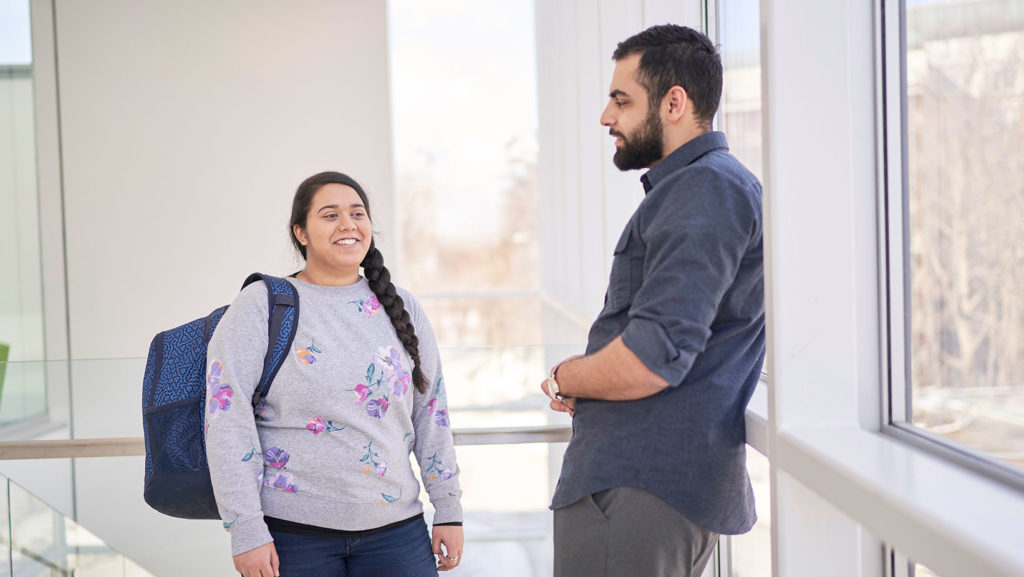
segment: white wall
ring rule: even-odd
[[[232,299],[246,274],[255,270],[284,274],[297,270],[286,231],[293,191],[302,179],[323,169],[339,169],[357,177],[373,197],[378,229],[390,231],[391,158],[385,15],[383,2],[317,1],[293,5],[274,1],[176,2],[102,0],[93,2],[57,1],[56,20],[67,245],[71,356],[77,359],[144,356],[153,333],[191,319]]]
[[[388,252],[392,228],[392,177],[385,2],[325,0],[291,4],[267,1],[188,2],[34,1],[33,22],[37,45],[50,28],[56,47],[48,62],[39,62],[41,167],[40,198],[44,214],[63,219],[65,243],[54,245],[55,229],[44,230],[44,271],[55,310],[66,295],[74,437],[141,436],[140,409],[142,367],[150,339],[158,331],[186,322],[230,301],[249,271],[289,274],[298,268],[286,231],[291,198],[299,181],[320,170],[341,170],[359,179],[371,196],[381,249]],[[82,459],[76,463],[75,493],[79,523],[157,575],[231,574],[227,536],[217,522],[187,522],[159,516],[142,502],[142,458]],[[54,337],[53,358],[60,358],[59,326],[48,322],[47,343]],[[67,295],[56,288],[66,271]]]
[[[643,194],[639,171],[621,172],[611,163],[615,147],[606,127],[599,125],[614,67],[612,55],[618,43],[654,24],[672,23],[699,27],[700,1],[638,0],[537,0],[537,24],[540,185],[544,208],[541,213],[543,291],[551,310],[546,315],[545,337],[548,342],[582,342],[590,323],[601,310],[615,243]]]

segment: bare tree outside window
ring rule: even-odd
[[[533,2],[392,0],[389,6],[393,106],[401,284],[416,294],[430,318],[445,357],[445,371],[449,387],[458,387],[450,400],[454,410],[463,409],[459,426],[479,426],[475,414],[501,409],[484,401],[508,402],[537,394],[534,379],[525,379],[524,374],[543,375],[541,322],[536,79]],[[498,359],[507,361],[498,372]]]
[[[1012,464],[1024,467],[1024,200],[1024,3],[995,0],[978,2],[908,2],[907,21],[910,321],[912,416],[914,424]]]

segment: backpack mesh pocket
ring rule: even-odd
[[[153,450],[152,461],[153,473],[175,473],[204,470],[208,469],[203,434],[204,426],[203,419],[204,397],[198,397],[185,404],[168,406],[147,414],[146,421],[149,428],[147,432],[150,439],[150,446]]]

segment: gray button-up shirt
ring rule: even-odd
[[[745,463],[744,411],[759,377],[765,351],[761,186],[757,179],[729,153],[724,133],[710,132],[693,139],[667,156],[641,177],[647,195],[632,216],[616,246],[604,308],[590,329],[587,354],[595,353],[617,337],[648,367],[671,385],[654,396],[622,403],[578,398],[573,423],[574,435],[567,449],[551,508],[563,508],[587,495],[613,487],[632,486],[655,492],[700,526],[725,535],[747,532],[757,519]]]

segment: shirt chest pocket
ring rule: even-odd
[[[632,297],[639,289],[643,281],[643,248],[640,240],[631,226],[624,231],[615,248],[605,306],[606,311],[617,311],[625,308],[631,303]]]

